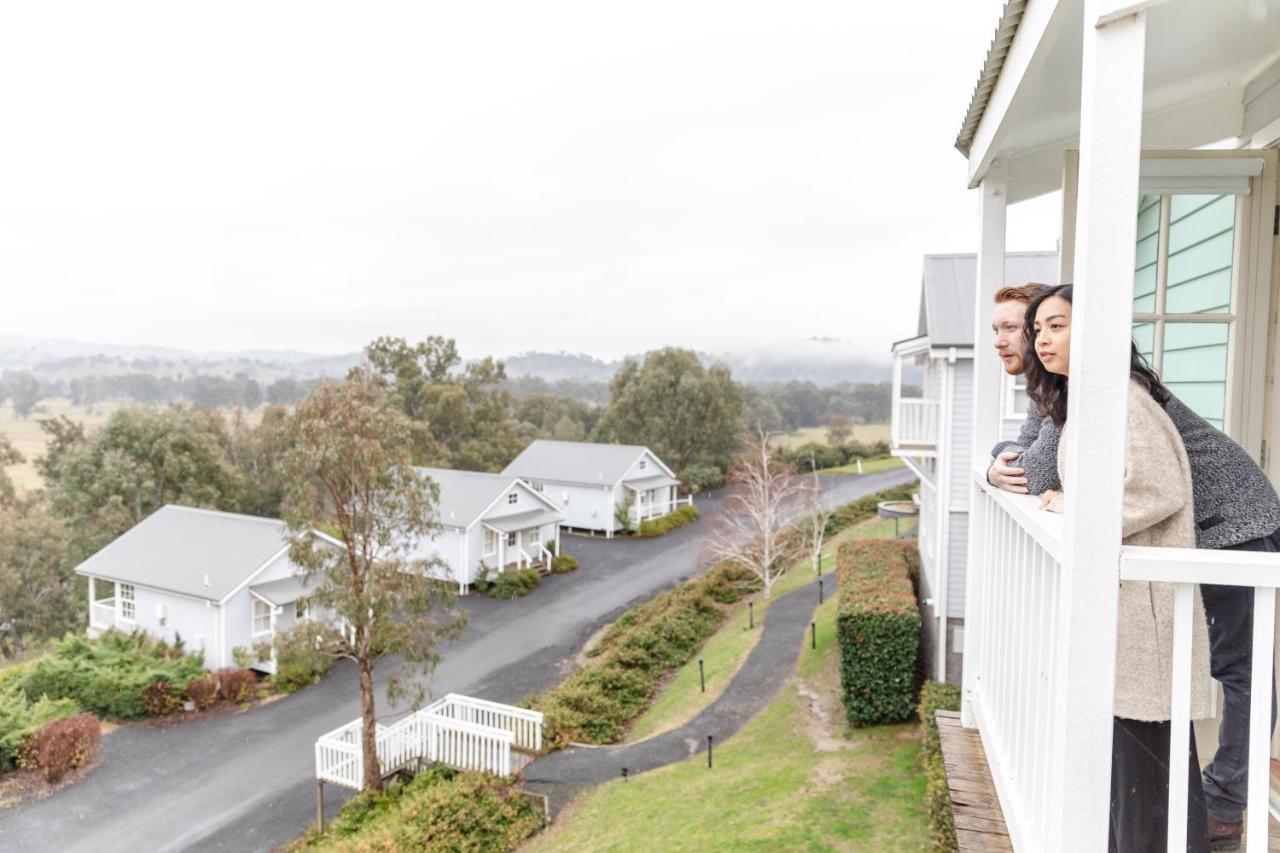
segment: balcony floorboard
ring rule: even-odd
[[[938,711],[936,715],[940,741],[952,805],[958,848],[962,852],[1013,851],[1012,845],[978,731],[963,728],[958,712]]]

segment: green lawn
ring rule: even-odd
[[[862,473],[869,474],[896,468],[905,467],[902,459],[895,457],[885,457],[887,458],[866,460],[862,462]],[[830,468],[822,469],[817,473],[824,474],[859,474],[856,463]]]
[[[786,434],[770,437],[771,443],[790,449],[811,442],[828,444],[826,426],[811,426],[798,429]],[[879,424],[856,424],[852,426],[851,440],[866,444],[889,440],[890,426],[887,422]]]
[[[803,650],[795,678],[770,705],[725,744],[716,744],[713,769],[707,769],[704,755],[623,781],[613,781],[589,792],[565,810],[551,829],[521,849],[532,851],[794,849],[817,850],[927,850],[927,828],[923,805],[924,779],[918,768],[919,729],[913,724],[847,730],[839,703],[838,654],[834,634],[835,599],[830,599],[818,610],[818,651]]]
[[[678,726],[693,718],[719,696],[746,659],[760,634],[760,627],[770,602],[757,594],[735,605],[724,625],[705,643],[701,653],[678,670],[650,707],[635,723],[628,734],[627,741],[639,741]],[[834,553],[841,543],[852,539],[893,537],[894,533],[893,520],[870,518],[842,532],[825,544],[823,558],[824,574],[834,566]],[[812,581],[814,577],[809,562],[793,568],[774,585],[771,600]],[[705,662],[707,693],[700,692],[698,658]],[[749,630],[748,600],[754,602],[755,630]],[[826,583],[828,596],[834,592],[834,579]]]

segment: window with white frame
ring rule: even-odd
[[[499,533],[494,530],[485,528],[483,538],[483,556],[488,557],[496,556],[499,545]]]
[[[638,467],[639,470],[646,470],[647,460],[642,458],[639,462]]]
[[[254,636],[270,633],[271,629],[271,605],[259,599],[254,598],[252,602],[252,632]]]
[[[120,611],[119,615],[122,620],[130,622],[136,621],[136,605],[135,588],[133,584],[119,584]]]
[[[515,531],[507,532],[506,543],[508,547],[515,547],[517,544],[517,534]]]
[[[1234,308],[1241,196],[1230,194],[1143,194],[1139,204],[1133,307],[1133,340],[1166,385],[1183,403],[1221,430],[1226,423],[1232,389],[1229,353],[1235,334]]]
[[[1003,393],[1004,401],[1003,410],[1005,418],[1022,420],[1026,415],[1028,409],[1029,399],[1027,393],[1025,374],[1014,375],[1004,374]]]
[[[531,545],[538,546],[541,542],[541,532],[540,528],[532,528],[526,531],[526,542]]]
[[[531,481],[530,484],[534,491],[540,493],[544,493],[544,484],[540,481]]]
[[[507,500],[508,505],[516,505],[518,502],[518,497],[519,497],[517,492],[508,493]]]

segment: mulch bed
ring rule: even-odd
[[[70,771],[57,783],[51,784],[46,781],[42,770],[17,770],[0,776],[0,811],[45,798],[74,783],[95,769],[101,760],[99,751],[90,764]]]

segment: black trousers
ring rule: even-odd
[[[1167,845],[1170,722],[1144,722],[1115,717],[1113,727],[1113,742],[1110,815],[1110,853],[1165,853]],[[1187,853],[1209,853],[1206,807],[1193,731],[1188,731],[1189,753],[1188,770],[1188,812]]]

